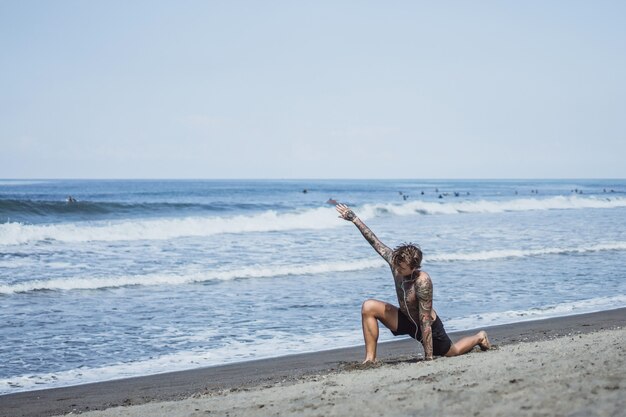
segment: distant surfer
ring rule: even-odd
[[[326,203],[329,204],[333,205],[337,205],[338,203],[335,199],[329,198]]]
[[[392,250],[381,242],[374,234],[356,215],[348,206],[340,203],[335,206],[341,218],[354,224],[369,243],[391,268],[396,290],[399,308],[389,303],[373,299],[366,300],[362,306],[362,326],[366,352],[364,363],[376,361],[377,344],[379,332],[378,322],[380,322],[395,335],[409,335],[423,344],[425,360],[431,360],[435,356],[455,356],[463,354],[478,346],[483,350],[487,350],[491,347],[486,331],[481,331],[472,336],[462,338],[453,344],[446,333],[443,323],[433,308],[433,286],[429,274],[421,270],[422,252],[416,245],[410,243],[401,245]]]
[[[72,204],[77,202],[77,200],[70,195],[70,196],[67,197],[67,202],[68,204]]]

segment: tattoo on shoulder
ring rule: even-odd
[[[418,278],[415,285],[416,289],[416,294],[418,299],[420,314],[420,319],[428,324],[432,321],[431,316],[433,293],[432,281],[428,275],[424,274]]]
[[[432,281],[428,274],[420,275],[416,281],[416,292],[420,300],[430,300],[432,303],[432,298],[433,290]]]

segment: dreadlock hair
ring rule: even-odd
[[[422,258],[422,252],[418,245],[408,242],[410,243],[403,243],[395,248],[392,253],[392,264],[397,267],[399,264],[405,262],[413,270],[419,270],[421,266]]]

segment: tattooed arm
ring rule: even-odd
[[[433,293],[432,282],[428,274],[422,273],[415,282],[415,288],[417,297],[419,318],[422,335],[422,342],[426,360],[433,360],[433,352],[432,331],[431,327],[432,319],[432,297]]]
[[[376,236],[356,215],[348,206],[340,203],[335,206],[342,219],[353,222],[365,238],[381,257],[383,257],[391,265],[392,250],[381,242]]]

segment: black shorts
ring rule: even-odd
[[[438,315],[436,319],[431,325],[433,346],[433,354],[437,356],[444,356],[449,350],[452,344],[451,340],[448,336],[446,332],[443,324]],[[421,342],[422,341],[422,337],[420,329],[416,329],[416,327],[412,320],[407,317],[402,311],[398,310],[398,325],[397,330],[392,332],[395,336],[402,335],[408,335]]]

